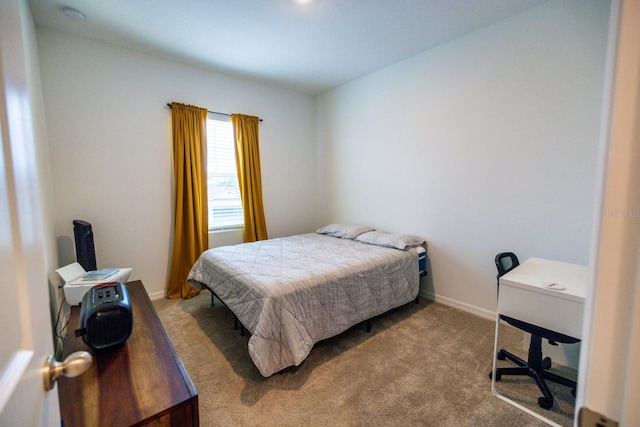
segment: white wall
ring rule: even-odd
[[[170,259],[171,197],[170,113],[164,104],[174,101],[200,105],[216,111],[254,114],[264,118],[260,128],[266,215],[270,237],[306,232],[328,221],[359,222],[394,231],[418,234],[428,239],[432,273],[423,283],[423,293],[435,293],[441,301],[462,305],[486,315],[495,308],[495,253],[513,249],[523,260],[533,255],[586,264],[593,213],[597,142],[606,37],[608,1],[570,2],[553,1],[318,96],[316,106],[310,96],[225,75],[45,29],[37,28],[56,206],[56,234],[59,238],[61,265],[74,259],[71,221],[77,217],[93,223],[99,266],[133,266],[132,279],[142,279],[151,295],[164,292]],[[211,246],[236,242],[237,236],[212,235]]]
[[[315,107],[313,97],[276,87],[215,73],[176,62],[45,29],[37,28],[56,208],[56,233],[59,241],[61,266],[74,261],[72,219],[84,219],[93,225],[98,267],[120,266],[133,268],[131,279],[142,279],[149,294],[156,297],[164,294],[171,251],[172,209],[172,176],[170,111],[165,104],[174,101],[197,105],[216,111],[257,115],[264,119],[260,126],[264,202],[269,236],[274,237],[311,231],[316,226],[315,163]],[[210,245],[217,246],[226,237],[212,234]]]
[[[318,96],[317,111],[319,193],[324,197],[325,217],[332,221],[368,224],[384,230],[420,235],[428,240],[431,275],[422,283],[424,295],[436,295],[436,299],[489,317],[496,306],[496,271],[493,259],[498,252],[513,251],[523,260],[535,256],[583,264],[587,263],[595,200],[596,173],[609,3],[600,0],[584,2],[551,1]]]

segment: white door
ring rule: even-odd
[[[33,73],[34,33],[30,12],[24,0],[0,0],[0,136],[2,143],[0,154],[0,294],[2,298],[0,310],[0,407],[0,426],[60,426],[57,387],[46,393],[43,386],[43,367],[47,356],[53,352],[52,330],[49,313],[49,296],[46,270],[40,192],[30,95],[29,90],[34,81]]]

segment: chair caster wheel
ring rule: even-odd
[[[544,409],[551,409],[551,408],[553,405],[553,400],[552,396],[551,398],[540,397],[538,400],[539,406],[543,408]]]
[[[551,368],[551,364],[552,364],[551,358],[547,357],[545,357],[542,361],[542,368],[547,370]]]
[[[505,360],[506,358],[506,356],[501,352],[503,351],[499,351],[496,356],[497,359],[500,360]]]

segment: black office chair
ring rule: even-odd
[[[515,327],[531,334],[527,362],[504,349],[499,350],[496,357],[500,360],[510,359],[518,367],[496,368],[496,381],[500,381],[502,375],[525,375],[533,378],[544,395],[538,399],[539,406],[545,409],[550,409],[553,405],[553,396],[544,380],[549,380],[572,388],[572,393],[575,397],[576,387],[576,382],[553,373],[548,370],[551,366],[551,358],[542,356],[542,339],[547,339],[552,346],[561,343],[576,343],[581,340],[548,329],[506,316],[500,314],[500,319]],[[519,265],[518,257],[510,251],[496,255],[495,262],[498,272],[498,288],[500,277]],[[493,377],[491,372],[488,377]]]

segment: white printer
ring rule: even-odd
[[[132,271],[132,268],[105,268],[88,272],[78,263],[76,262],[56,270],[58,274],[65,283],[63,289],[66,300],[71,305],[79,305],[86,292],[96,285],[107,282],[117,282],[126,284]]]

